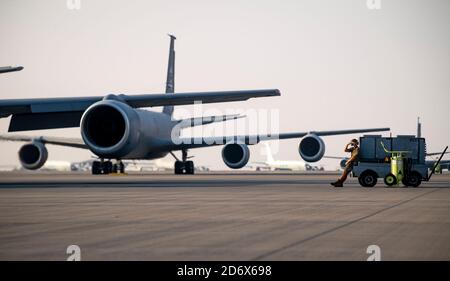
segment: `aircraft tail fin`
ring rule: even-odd
[[[417,138],[421,138],[421,131],[422,127],[420,121],[420,117],[418,117],[417,120]]]
[[[167,71],[166,88],[166,94],[173,94],[175,89],[175,57],[174,42],[177,38],[174,36],[169,34],[170,40],[170,47],[169,52],[168,67]],[[163,107],[163,113],[172,116],[174,110],[174,106],[172,105],[167,105]]]

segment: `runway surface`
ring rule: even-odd
[[[380,183],[375,188],[361,188],[353,178],[344,188],[333,188],[328,184],[338,176],[326,174],[293,174],[289,173],[231,174],[224,173],[189,175],[154,174],[119,176],[93,176],[85,174],[15,173],[0,173],[0,260],[65,260],[67,246],[74,244],[81,247],[81,260],[365,260],[370,256],[366,252],[368,245],[380,246],[382,260],[450,260],[450,174],[438,175],[418,188],[386,188]]]

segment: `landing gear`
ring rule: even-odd
[[[94,161],[92,164],[92,173],[93,175],[104,174],[108,174],[112,172],[113,166],[111,161],[105,161],[102,159],[99,161]]]
[[[100,161],[93,161],[92,166],[92,174],[95,175],[104,174],[106,175],[111,173],[115,173],[119,174],[119,173],[123,174],[125,171],[125,167],[122,161],[121,160],[117,160],[117,162],[113,164],[111,161],[104,161],[104,159],[100,159]]]
[[[174,170],[175,174],[194,174],[194,165],[193,161],[187,161],[188,157],[187,156],[187,150],[182,150],[182,161],[178,160],[176,160],[174,166]]]
[[[193,161],[188,161],[184,162],[180,161],[175,161],[175,166],[174,168],[175,174],[194,174],[194,165]]]
[[[122,161],[118,160],[115,164],[113,164],[112,172],[115,173],[119,173],[124,174],[125,172],[125,167]]]

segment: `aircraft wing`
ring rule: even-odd
[[[19,135],[6,135],[2,134],[1,136],[0,134],[0,141],[16,141],[25,142],[38,141],[43,143],[44,144],[48,144],[64,146],[77,148],[88,149],[88,148],[85,144],[82,139],[73,138],[53,137],[46,137],[42,136],[38,137]]]
[[[435,152],[431,153],[427,153],[426,156],[437,156],[442,154],[442,152]],[[450,152],[445,152],[445,154],[449,154]]]
[[[347,157],[341,156],[343,157],[335,156],[325,156],[327,155],[323,156],[322,158],[329,159],[334,159],[341,160]]]
[[[103,95],[93,97],[78,97],[56,98],[30,99],[20,99],[0,100],[0,118],[7,117],[12,115],[8,131],[12,132],[18,131],[78,127],[83,113],[90,105],[103,99]],[[121,95],[115,97],[122,100],[132,107],[136,108],[171,105],[182,105],[193,104],[197,102],[210,103],[241,101],[247,100],[251,98],[273,96],[280,96],[280,91],[276,89],[270,89],[266,90],[223,91],[219,92],[198,92],[173,94]]]
[[[433,167],[437,161],[425,161],[426,165],[430,167]],[[441,165],[445,165],[450,164],[450,160],[441,160],[439,164]]]
[[[221,145],[229,143],[241,143],[251,145],[259,143],[260,141],[264,141],[282,139],[301,138],[309,134],[313,134],[319,136],[327,136],[348,134],[365,133],[372,132],[389,131],[391,128],[373,128],[371,129],[352,129],[346,130],[324,131],[297,132],[291,133],[272,134],[264,135],[250,135],[230,136],[208,137],[186,137],[173,140],[173,143],[169,144],[171,150],[178,150]]]
[[[229,143],[244,143],[250,145],[259,143],[260,141],[264,141],[281,139],[300,138],[305,136],[308,134],[314,134],[318,136],[326,136],[348,134],[365,133],[370,132],[389,131],[391,128],[374,128],[372,129],[352,129],[348,130],[326,131],[297,132],[293,133],[287,133],[268,135],[251,135],[208,137],[196,137],[181,138],[174,140],[166,145],[165,149],[169,151],[174,150],[188,149],[222,145]],[[75,138],[55,137],[39,136],[39,137],[19,135],[0,135],[0,141],[20,141],[24,142],[37,141],[47,144],[57,145],[77,148],[88,149],[87,145],[80,139]]]
[[[118,95],[118,97],[134,108],[148,107],[168,105],[181,105],[194,104],[195,102],[210,103],[241,101],[247,100],[251,98],[273,96],[280,96],[280,91],[276,89],[269,89],[265,90],[222,91],[218,92],[202,92],[180,93],[170,95],[164,94],[125,95]],[[68,112],[82,112],[87,109],[90,105],[103,99],[103,96],[96,96],[92,97],[77,97],[55,98],[21,99],[0,100],[0,117],[5,117],[15,114],[32,114],[45,113]]]

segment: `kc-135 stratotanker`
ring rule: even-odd
[[[307,162],[317,162],[324,156],[325,146],[322,136],[362,133],[366,132],[389,131],[389,128],[353,129],[345,130],[298,132],[263,135],[242,135],[182,138],[178,132],[174,135],[174,130],[217,122],[237,119],[243,116],[232,115],[200,117],[178,120],[173,119],[174,106],[193,104],[197,102],[212,103],[240,101],[261,97],[280,96],[280,91],[275,89],[204,92],[175,93],[175,54],[174,45],[176,37],[170,35],[170,44],[166,88],[165,94],[121,95],[110,94],[105,96],[0,100],[0,118],[11,116],[9,132],[45,129],[80,127],[82,139],[76,139],[57,137],[36,137],[4,134],[0,136],[0,140],[21,141],[28,142],[21,147],[18,154],[22,166],[27,169],[38,169],[44,165],[48,156],[46,144],[88,149],[100,159],[92,164],[92,174],[107,174],[113,172],[124,172],[123,159],[159,159],[171,153],[176,159],[174,170],[176,174],[194,174],[194,164],[189,159],[187,150],[191,149],[219,145],[223,145],[222,154],[223,161],[229,168],[238,169],[246,165],[250,155],[248,146],[262,141],[280,139],[302,138],[299,145],[299,154]],[[140,108],[164,106],[161,113]],[[172,152],[181,150],[182,154],[181,160]]]

